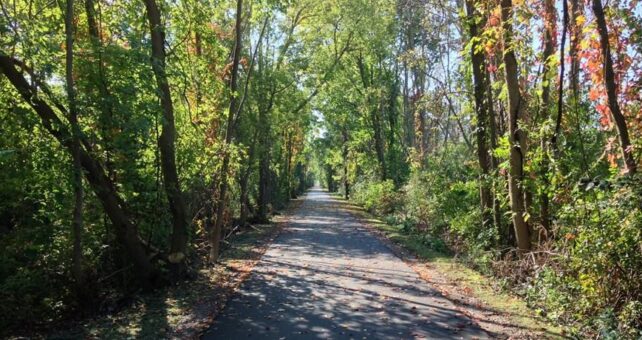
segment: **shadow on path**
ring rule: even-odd
[[[434,338],[489,338],[487,334],[467,317],[459,312],[453,303],[441,295],[375,237],[367,232],[353,215],[337,208],[342,202],[333,199],[326,193],[317,188],[309,192],[304,203],[295,212],[288,227],[274,242],[254,269],[251,276],[230,300],[203,339],[233,339],[246,338],[279,339],[342,339],[357,338],[379,339]]]

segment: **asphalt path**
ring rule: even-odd
[[[204,334],[203,339],[397,339],[477,339],[488,338],[487,334],[459,310],[454,303],[443,296],[365,228],[359,218],[341,208],[345,202],[335,199],[323,190],[316,188],[308,192],[303,202],[294,212],[286,229],[277,237],[253,270],[250,276],[230,299],[209,330]]]

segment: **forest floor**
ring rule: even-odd
[[[519,300],[504,295],[490,301],[502,301],[508,305],[496,306],[490,305],[474,294],[478,287],[466,287],[462,280],[444,275],[439,268],[430,265],[391,241],[362,210],[319,189],[313,189],[290,219],[288,226],[268,249],[254,268],[250,276],[230,299],[210,329],[204,334],[203,339],[232,339],[252,337],[275,339],[337,339],[462,338],[556,338],[559,333],[536,321],[528,310],[509,306],[519,304]]]
[[[206,241],[196,243],[202,245],[204,249],[196,249],[196,261],[202,262],[191,266],[199,269],[195,274],[195,278],[147,294],[135,296],[126,306],[116,310],[106,311],[96,316],[69,321],[67,325],[58,326],[56,331],[37,334],[29,334],[27,338],[70,339],[197,339],[212,323],[214,318],[224,306],[229,297],[250,273],[253,267],[272,241],[287,224],[292,214],[303,201],[302,199],[293,199],[285,210],[274,216],[271,224],[255,225],[236,233],[226,240],[217,266],[212,267],[203,264],[207,257]]]

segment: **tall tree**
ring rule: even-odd
[[[575,101],[579,100],[579,85],[580,65],[579,46],[582,36],[582,28],[578,22],[578,18],[582,17],[583,13],[583,2],[580,0],[570,0],[570,20],[569,24],[570,28],[570,47],[569,54],[571,59],[570,80],[570,87]],[[568,4],[565,0],[564,6],[568,6]]]
[[[83,204],[84,197],[82,177],[82,166],[80,156],[80,127],[78,121],[78,116],[75,89],[74,80],[74,60],[73,56],[74,32],[74,0],[66,0],[65,25],[65,30],[66,42],[65,47],[66,57],[65,70],[68,105],[69,117],[72,133],[72,141],[73,177],[74,205],[72,223],[73,244],[72,267],[72,272],[80,299],[84,301],[84,296],[81,292],[84,286],[84,281],[82,256]]]
[[[151,57],[151,63],[158,89],[158,94],[163,112],[162,129],[158,141],[161,158],[161,168],[163,175],[165,188],[172,217],[173,228],[171,237],[170,252],[167,259],[174,265],[176,270],[181,271],[184,264],[188,236],[187,225],[187,209],[182,194],[176,165],[175,148],[176,131],[174,119],[174,111],[166,69],[165,34],[161,19],[161,14],[155,0],[144,0],[146,8],[150,31],[152,52]]]
[[[227,125],[225,135],[225,146],[221,176],[219,189],[218,193],[219,201],[217,206],[215,223],[210,233],[210,254],[209,258],[210,262],[214,262],[218,259],[221,234],[223,226],[223,215],[225,208],[226,197],[228,186],[228,174],[230,162],[230,148],[234,136],[238,102],[239,97],[237,92],[238,74],[240,60],[240,56],[242,49],[242,32],[243,0],[237,0],[235,30],[235,40],[229,86],[230,95],[229,98],[229,105],[227,117]]]
[[[109,88],[109,80],[104,60],[104,55],[100,27],[98,21],[94,0],[85,0],[85,12],[87,20],[87,26],[91,43],[91,49],[97,60],[95,67],[97,71],[96,75],[92,75],[92,80],[98,87],[99,98],[98,99],[100,111],[100,120],[105,152],[105,167],[111,179],[115,178],[113,161],[114,155],[114,142],[112,136],[112,130],[115,126],[114,109],[114,103],[118,100],[111,92]]]
[[[637,164],[633,152],[633,147],[631,143],[626,119],[623,114],[619,105],[617,93],[618,91],[616,82],[612,56],[610,50],[609,33],[604,10],[601,0],[592,0],[593,11],[596,18],[599,35],[603,61],[604,83],[606,88],[608,105],[617,129],[620,142],[620,146],[624,164],[627,174],[632,175],[636,173],[637,169]]]
[[[492,168],[491,152],[489,143],[490,121],[488,106],[491,104],[486,101],[487,84],[486,63],[483,49],[480,45],[481,38],[478,31],[478,20],[479,14],[472,0],[466,0],[466,6],[467,20],[470,39],[470,51],[472,68],[475,108],[477,124],[476,130],[477,144],[477,156],[481,170],[480,183],[480,200],[482,212],[482,225],[487,226],[491,224],[493,220],[492,210],[493,202],[490,179]]]
[[[550,119],[551,97],[551,85],[552,81],[551,72],[551,58],[554,54],[555,46],[556,22],[555,5],[553,0],[544,0],[544,31],[543,40],[544,48],[541,59],[543,63],[542,71],[542,75],[539,119],[546,120]],[[543,233],[547,233],[550,229],[550,206],[548,190],[549,182],[548,178],[549,174],[549,165],[548,156],[549,146],[548,137],[545,133],[540,139],[540,145],[543,156],[541,177],[545,187],[540,195],[540,222],[543,229]]]
[[[513,44],[513,7],[512,0],[501,0],[501,17],[503,28],[503,50],[504,73],[508,94],[508,137],[510,150],[509,161],[509,192],[512,215],[512,220],[518,248],[522,252],[528,251],[531,247],[529,226],[525,218],[526,210],[522,181],[524,177],[525,141],[525,135],[523,130],[524,100],[521,94],[518,78],[518,66]]]

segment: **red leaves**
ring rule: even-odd
[[[596,101],[600,98],[602,94],[601,95],[600,91],[597,86],[595,86],[591,88],[588,95],[589,95],[589,99],[592,101]]]
[[[597,111],[601,114],[599,120],[600,124],[604,127],[610,127],[612,122],[610,116],[610,111],[607,105],[603,104],[597,104],[596,107]]]

